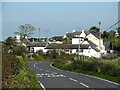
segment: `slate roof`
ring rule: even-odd
[[[91,41],[89,39],[88,42],[90,45],[91,46],[96,47],[98,46]]]
[[[91,46],[95,51],[100,52],[100,51],[97,47]]]
[[[56,36],[52,37],[48,40],[53,41],[51,40],[62,41],[63,40],[63,36]]]
[[[80,44],[48,44],[46,48],[44,49],[78,49],[79,45]],[[89,44],[81,44],[80,47],[80,49],[89,49],[89,47],[90,45],[92,49],[93,48],[95,51],[100,52],[100,51],[96,46],[92,46]]]
[[[24,40],[22,41],[26,46],[35,47],[45,47],[47,44],[47,42],[31,42],[28,40]]]
[[[78,49],[79,45],[77,44],[51,44],[47,45],[48,46],[44,49]],[[85,45],[80,45],[80,49],[88,49],[89,47],[89,45],[87,44],[83,44]]]

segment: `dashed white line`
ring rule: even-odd
[[[46,70],[44,71],[48,72],[50,71]]]
[[[115,82],[114,82],[104,79],[98,77],[87,75],[80,73],[70,72],[71,71],[67,71],[65,72],[69,72],[71,73],[83,75],[89,77],[98,79],[104,81],[117,85],[120,85],[120,84],[119,84]],[[65,71],[66,70],[62,70],[57,68],[51,65],[54,63],[51,63],[50,66],[51,67],[57,70],[61,71]]]
[[[64,75],[60,74],[61,77],[67,77]]]
[[[82,85],[88,88],[90,87],[86,85],[87,84],[81,83],[80,84]]]
[[[76,82],[78,81],[72,78],[68,78],[71,80],[75,82]]]

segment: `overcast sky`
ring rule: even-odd
[[[63,35],[67,32],[72,32],[72,30],[77,28],[80,27],[83,29],[88,29],[93,26],[97,26],[98,28],[98,22],[101,21],[102,23],[101,27],[103,31],[105,30],[116,22],[118,21],[118,3],[116,2],[3,2],[2,11],[3,25],[2,30],[3,30],[2,34],[3,36],[2,40],[6,39],[9,36],[15,36],[14,33],[15,32],[19,30],[18,28],[20,25],[29,24],[37,28],[37,29],[32,36],[33,37],[38,37],[38,28],[41,28],[41,37],[46,37],[45,31],[46,32],[47,30],[48,34],[48,37],[59,35]],[[113,29],[116,27],[117,27],[116,25]]]

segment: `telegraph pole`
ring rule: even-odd
[[[99,54],[101,58],[101,22],[99,22],[99,46],[100,54]]]
[[[78,60],[80,60],[80,54],[79,56],[80,52],[80,33],[79,35],[79,39],[78,50]],[[78,31],[80,31],[80,27],[79,26]]]
[[[40,27],[39,30],[39,41],[41,41],[40,38]]]

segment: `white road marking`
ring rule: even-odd
[[[50,77],[50,75],[47,76]]]
[[[67,77],[64,75],[60,74],[61,77]]]
[[[47,73],[44,75],[49,75]]]
[[[35,68],[36,66],[35,65],[38,63],[35,63],[34,66]]]
[[[50,71],[46,70],[44,71],[48,72]]]
[[[71,80],[75,82],[76,82],[78,81],[72,78],[68,78]]]
[[[45,74],[40,74],[43,75]]]
[[[51,73],[56,74],[57,74],[59,73],[53,72]]]
[[[40,69],[38,70],[42,70],[44,69]]]
[[[86,85],[87,84],[81,83],[80,84],[82,85],[88,88],[90,87]]]
[[[78,73],[67,71],[66,72],[77,74],[80,74],[85,76],[98,79],[104,81],[117,85],[120,85],[120,84],[119,84],[115,82],[114,82],[104,79],[93,76],[87,75],[80,73]],[[51,63],[50,66],[51,67],[57,70],[61,71],[65,71],[66,70],[62,70],[57,68],[51,65],[54,63]]]
[[[40,82],[40,81],[37,82],[40,84],[43,89],[44,90],[46,90],[43,84],[41,83]]]

